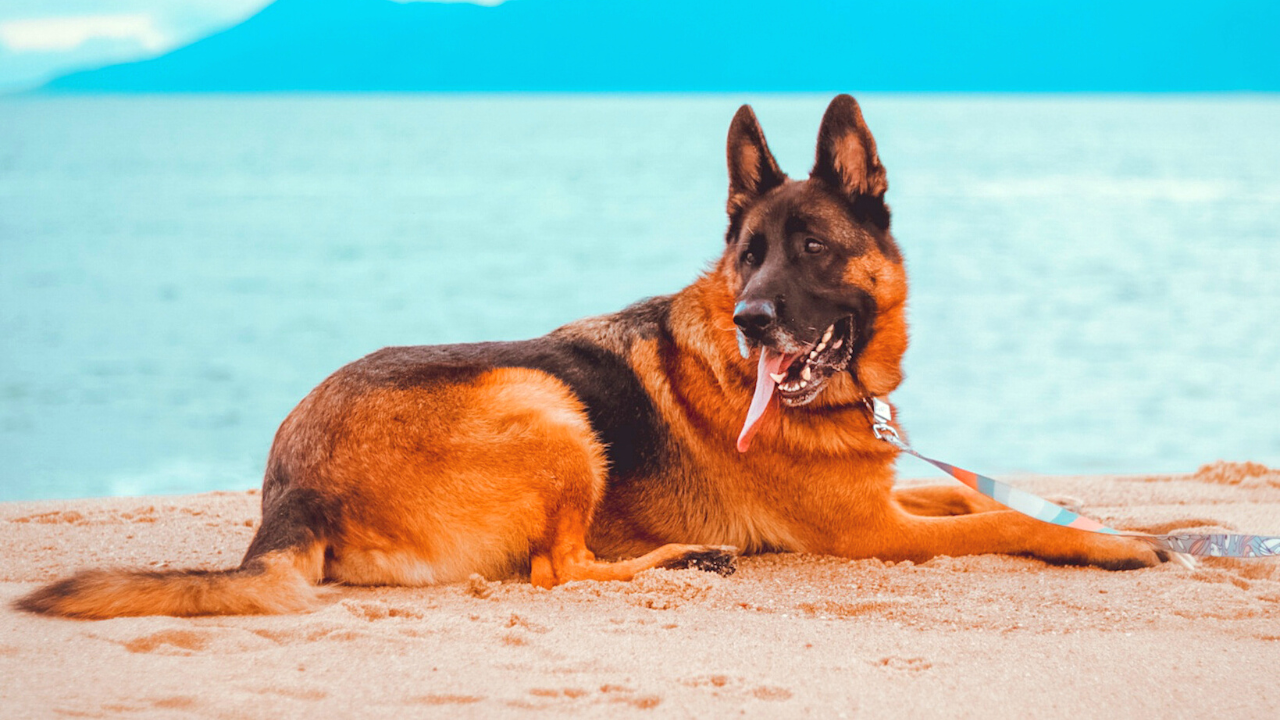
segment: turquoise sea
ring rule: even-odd
[[[784,170],[805,174],[826,96],[145,96],[0,98],[0,499],[188,492],[256,487],[274,430],[294,403],[334,368],[384,345],[523,338],[683,286],[719,252],[725,228],[723,138],[738,103],[752,101]],[[869,96],[860,97],[889,172],[895,234],[906,255],[912,290],[908,379],[895,396],[914,445],[926,454],[987,473],[1175,472],[1221,458],[1280,465],[1280,103],[1276,96]],[[899,468],[907,476],[931,475],[929,467],[905,458]]]

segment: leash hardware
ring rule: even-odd
[[[892,419],[892,410],[888,403],[878,397],[863,400],[872,416],[872,427],[873,433],[876,438],[898,446],[903,444],[897,431],[890,423]]]
[[[877,422],[872,425],[873,433],[877,439],[884,440],[891,442],[897,441],[900,442],[900,438],[895,428],[883,422]]]

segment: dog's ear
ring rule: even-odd
[[[743,104],[736,113],[730,127],[727,142],[727,154],[729,177],[728,214],[732,217],[753,200],[783,183],[786,179],[768,148],[763,132],[750,106]]]
[[[843,94],[833,99],[823,117],[818,138],[815,164],[811,176],[829,184],[833,188],[854,200],[860,197],[883,198],[888,186],[886,172],[879,160],[874,139],[864,120],[858,104],[851,95]]]

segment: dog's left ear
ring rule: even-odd
[[[729,191],[727,210],[730,217],[734,216],[753,200],[784,183],[786,179],[769,149],[762,130],[750,105],[741,105],[732,121],[727,140],[727,156],[729,176]]]
[[[862,197],[883,198],[888,186],[886,172],[879,160],[874,139],[864,120],[858,104],[849,94],[841,94],[832,100],[823,117],[818,138],[815,164],[811,176],[822,180],[851,199]]]

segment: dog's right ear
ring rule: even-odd
[[[815,165],[810,176],[819,178],[849,198],[863,196],[883,198],[888,186],[885,170],[879,159],[874,139],[864,119],[859,106],[851,95],[841,94],[832,100],[822,119],[818,140]]]
[[[727,208],[729,216],[733,217],[753,200],[783,183],[786,179],[768,148],[763,132],[750,106],[743,104],[736,113],[730,127],[727,142],[727,154],[729,177],[729,190]]]

